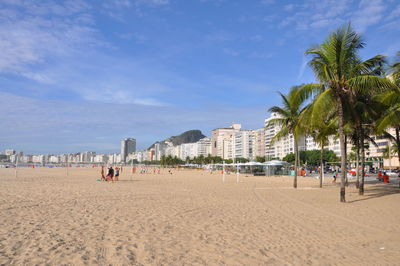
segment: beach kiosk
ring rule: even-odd
[[[265,176],[272,176],[285,175],[289,175],[289,168],[290,164],[288,162],[276,160],[272,160],[264,163],[265,167]]]

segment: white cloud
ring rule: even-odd
[[[89,89],[83,91],[83,96],[85,100],[99,102],[114,104],[133,104],[149,106],[167,106],[168,104],[161,101],[157,99],[149,97],[145,97],[135,96],[135,92],[131,90],[101,88],[97,90]]]
[[[273,55],[272,53],[258,52],[255,51],[251,53],[247,56],[250,58],[259,59],[268,59],[272,57]]]
[[[223,48],[222,52],[223,50],[223,54],[224,53],[230,56],[234,56],[235,57],[240,55],[241,54],[237,51],[233,49],[229,48]]]
[[[117,33],[116,35],[120,38],[126,40],[133,41],[137,43],[143,43],[147,40],[146,36],[142,35],[142,34],[124,33]]]
[[[292,11],[294,9],[295,5],[293,4],[288,4],[284,6],[284,10],[287,11]]]
[[[293,15],[288,16],[281,21],[280,27],[287,27],[294,24],[295,29],[302,31],[312,29],[323,29],[336,27],[348,21],[352,21],[358,31],[365,31],[369,26],[377,24],[382,20],[386,6],[385,2],[381,0],[360,0],[355,8],[350,4],[355,4],[355,2],[344,0],[307,0],[301,5],[296,6],[296,11]],[[294,9],[290,3],[283,8],[288,11]],[[398,14],[396,10],[392,12],[394,17]]]
[[[396,18],[400,17],[400,5],[398,5],[385,19],[386,20],[396,19]],[[396,22],[400,23],[399,21]]]
[[[21,74],[27,77],[31,77],[36,80],[44,78],[30,73],[29,67],[39,65],[49,60],[53,60],[59,57],[65,57],[80,52],[86,47],[92,47],[101,43],[97,38],[97,31],[91,26],[92,21],[89,14],[85,13],[88,7],[82,1],[69,1],[62,3],[47,1],[40,3],[37,1],[10,1],[9,5],[7,1],[2,3],[2,15],[0,19],[0,49],[2,52],[0,59],[0,72]]]
[[[396,31],[400,31],[400,22],[398,21],[392,21],[387,23],[386,23],[379,27],[379,29],[391,30]]]
[[[386,8],[385,3],[381,0],[362,0],[359,5],[360,9],[356,11],[353,17],[353,21],[355,26],[357,30],[362,32],[366,30],[369,26],[376,24],[382,20],[383,19],[383,15]]]
[[[301,65],[300,65],[297,77],[297,80],[301,80],[302,76],[303,77],[305,70],[305,69],[307,65],[307,58],[304,56],[303,56]]]
[[[141,98],[133,100],[133,103],[141,105],[152,106],[166,106],[169,104],[160,101],[156,99],[150,98],[145,98],[139,99]]]
[[[271,5],[275,3],[275,0],[261,0],[260,3],[266,5]]]
[[[232,33],[225,31],[218,31],[211,33],[206,36],[206,40],[211,41],[223,42],[227,41],[231,41],[235,39],[235,38]]]
[[[103,6],[106,7],[128,8],[132,7],[149,6],[160,6],[169,4],[169,0],[109,0],[104,2]]]
[[[209,135],[212,128],[228,125],[232,121],[242,122],[246,128],[262,128],[265,113],[265,109],[258,106],[254,106],[242,108],[237,106],[211,105],[201,110],[192,108],[177,108],[173,106],[165,106],[127,105],[115,103],[107,104],[92,102],[79,103],[49,100],[45,101],[18,96],[0,91],[0,111],[3,115],[0,121],[0,140],[0,150],[10,147],[30,153],[52,153],[75,152],[89,150],[100,152],[117,152],[119,145],[119,140],[127,135],[137,138],[139,148],[146,148],[152,143],[170,136],[179,134],[190,129],[201,129],[205,135]]]
[[[250,40],[256,41],[260,41],[263,40],[263,36],[259,34],[256,35],[252,36],[251,35]]]
[[[162,106],[168,104],[155,98],[153,94],[169,89],[165,86],[154,81],[155,74],[147,72],[147,63],[137,64],[123,60],[109,57],[96,51],[96,49],[105,46],[98,34],[87,5],[79,1],[68,1],[64,2],[46,1],[40,3],[36,1],[10,1],[0,4],[1,9],[0,24],[0,50],[3,54],[0,58],[0,73],[17,75],[31,80],[29,87],[37,87],[37,93],[45,93],[50,90],[62,89],[73,93],[85,100],[92,100],[106,103],[133,104],[151,106]],[[141,42],[146,39],[140,35],[122,35],[121,38],[131,38],[136,42]],[[159,5],[168,3],[166,1],[146,1]],[[128,5],[128,2],[116,1],[121,5]]]
[[[102,9],[101,12],[117,20],[122,21],[124,20],[124,14],[127,10],[132,11],[139,15],[143,13],[145,8],[155,8],[163,6],[167,6],[169,4],[169,0],[104,0],[101,5]]]
[[[219,6],[227,0],[200,0],[200,2],[205,3],[212,3],[217,6]]]

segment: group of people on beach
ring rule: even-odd
[[[117,181],[119,180],[120,170],[122,173],[122,166],[121,168],[117,167],[114,170],[112,166],[108,168],[108,171],[106,177],[105,175],[104,166],[102,166],[101,169],[101,181],[110,181],[112,182]]]
[[[385,172],[380,171],[379,170],[377,179],[382,182],[386,183],[390,183],[390,180],[389,175]],[[399,172],[399,176],[400,178],[400,174]]]
[[[113,182],[119,180],[119,176],[123,169],[122,167],[117,167],[113,168],[112,166],[108,167],[107,174],[106,176],[105,173],[105,166],[101,166],[101,180],[97,180],[100,181],[109,181]],[[137,170],[138,170],[138,173],[142,174],[151,173],[151,171],[155,174],[160,174],[161,172],[161,168],[159,167],[154,167],[150,168],[146,167],[141,167],[138,169],[134,166],[132,169],[132,174],[135,174]],[[172,170],[170,169],[169,168],[168,173],[168,174],[172,174]]]

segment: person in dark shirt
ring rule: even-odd
[[[108,168],[108,173],[106,177],[107,179],[107,181],[111,181],[114,182],[114,169],[111,167]]]

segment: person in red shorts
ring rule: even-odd
[[[107,173],[106,179],[107,181],[111,181],[114,182],[114,170],[111,166],[108,170],[108,175]]]
[[[378,174],[378,178],[376,178],[380,181],[384,181],[382,180],[383,176],[381,170],[380,172],[379,170]]]
[[[389,179],[389,175],[385,172],[383,175],[383,182],[386,183],[390,183]]]

